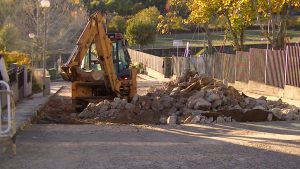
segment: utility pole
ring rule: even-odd
[[[46,59],[45,61],[46,57],[46,52],[47,44],[46,46],[47,40],[47,22],[46,17],[47,11],[46,11],[50,6],[50,2],[47,0],[42,0],[41,3],[41,7],[43,8],[44,12],[44,35],[43,52],[43,60],[42,58],[43,62],[43,96],[44,96],[48,95],[46,93]]]

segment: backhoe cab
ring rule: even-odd
[[[131,61],[127,49],[126,43],[121,33],[106,33],[103,24],[103,16],[99,13],[95,13],[90,18],[77,43],[76,47],[66,63],[62,67],[62,74],[63,79],[72,82],[72,101],[77,111],[81,111],[86,107],[89,102],[94,102],[106,99],[112,99],[117,96],[120,97],[130,99],[137,93],[137,85],[136,78],[137,70],[130,68]]]

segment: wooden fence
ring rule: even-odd
[[[287,46],[286,50],[276,50],[256,49],[252,49],[248,52],[236,52],[236,81],[247,82],[250,80],[253,81],[281,88],[284,88],[285,85],[295,86],[296,87],[300,87],[300,47],[296,46]]]
[[[247,82],[249,81],[250,75],[249,68],[250,70],[250,53],[248,52],[247,52],[240,51],[236,52],[236,60],[235,64],[236,74],[235,78],[236,81]]]
[[[148,67],[154,70],[163,74],[164,74],[164,59],[163,57],[159,57],[154,55],[152,55],[138,51],[130,49],[128,49],[129,54],[133,63],[136,62],[142,63]]]
[[[201,57],[173,57],[171,64],[165,64],[166,59],[164,57],[160,57],[132,50],[128,50],[133,61],[134,62],[140,62],[157,71],[163,74],[168,70],[171,70],[172,75],[181,76],[186,69],[197,71],[200,74],[206,74],[212,76],[217,79],[224,80],[233,83],[237,81],[248,83],[249,81],[253,81],[281,88],[283,88],[287,85],[298,87],[300,87],[300,46],[287,46],[286,50],[271,50],[250,48],[249,52],[239,51],[235,54],[215,53],[214,55]]]

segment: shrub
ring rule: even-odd
[[[12,52],[0,52],[4,57],[4,58],[7,68],[10,64],[15,63],[20,66],[23,65],[30,66],[30,59],[28,55],[24,53],[14,51]]]

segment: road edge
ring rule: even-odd
[[[23,131],[31,125],[34,119],[38,114],[46,105],[50,100],[51,99],[65,87],[66,86],[61,86],[57,91],[48,97],[44,103],[38,106],[36,110],[32,113],[32,115],[23,122],[21,123],[19,127],[17,127],[16,132],[15,136],[16,135],[17,135],[21,132]]]

